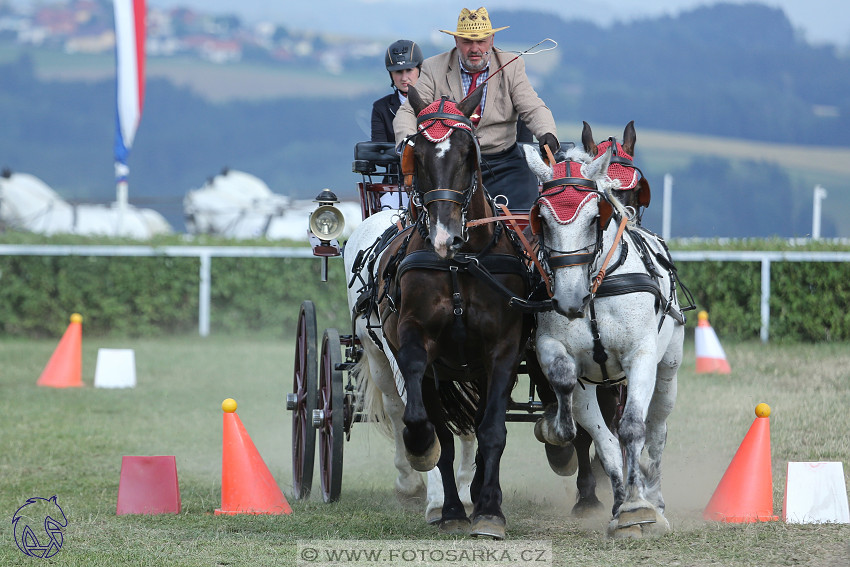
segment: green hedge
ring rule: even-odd
[[[0,334],[33,337],[53,337],[65,331],[71,313],[78,312],[84,316],[84,328],[88,335],[114,334],[132,336],[198,332],[199,260],[194,258],[149,257],[118,257],[0,256]],[[300,303],[308,298],[316,304],[319,329],[334,327],[344,334],[351,331],[346,298],[346,280],[341,259],[332,259],[329,264],[329,282],[320,282],[320,259],[238,258],[214,258],[211,265],[211,334],[260,333],[294,334]],[[850,263],[794,262],[772,262],[771,267],[770,341],[801,341],[810,342],[850,340]],[[681,279],[692,292],[698,309],[709,311],[711,324],[724,340],[758,340],[760,331],[760,262],[678,262]],[[711,249],[757,249],[757,243],[745,247],[736,242],[727,246],[716,244]],[[696,325],[696,311],[688,312],[688,327]],[[771,250],[782,248],[775,242],[767,242]],[[695,248],[671,244],[671,249]]]
[[[36,256],[0,257],[0,334],[33,337],[51,337],[63,333],[73,312],[83,314],[86,335],[151,336],[161,334],[197,332],[199,299],[199,260],[195,258],[145,257],[44,257]],[[294,334],[300,303],[307,298],[315,302],[321,328],[332,326],[347,334],[350,330],[342,262],[338,260],[330,261],[329,282],[320,282],[320,261],[316,259],[265,258],[261,259],[213,258],[211,265],[210,333],[268,332]]]

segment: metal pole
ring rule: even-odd
[[[827,195],[827,191],[820,185],[815,185],[813,193],[813,210],[812,233],[812,240],[819,240],[821,237],[821,215],[822,207],[821,202]]]
[[[761,322],[760,338],[763,343],[767,343],[769,338],[769,333],[770,311],[769,307],[770,297],[770,280],[771,262],[769,258],[763,257],[761,265],[761,298],[760,302]]]
[[[669,174],[665,174],[664,179],[662,213],[662,238],[669,241],[671,233],[672,192],[673,188],[673,177]]]
[[[210,306],[211,284],[211,256],[208,252],[200,255],[200,274],[199,297],[199,335],[202,337],[208,337],[210,330]]]

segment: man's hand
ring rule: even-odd
[[[560,149],[560,144],[558,140],[553,133],[547,133],[539,138],[539,148],[544,160],[549,159],[545,149],[548,146],[551,151],[553,155]]]

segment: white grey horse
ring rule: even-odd
[[[402,435],[405,426],[402,420],[405,407],[403,388],[404,382],[396,362],[384,340],[377,311],[373,311],[367,319],[360,313],[355,313],[354,330],[363,348],[363,355],[352,371],[357,378],[358,392],[363,414],[370,418],[378,429],[392,438],[395,446],[394,463],[399,473],[394,484],[397,494],[402,501],[420,498],[426,492],[427,500],[425,513],[428,523],[438,523],[442,517],[443,495],[442,479],[438,469],[434,468],[427,473],[427,491],[420,472],[415,471],[409,464]],[[357,306],[362,284],[369,281],[368,271],[378,266],[380,258],[362,258],[357,262],[360,251],[368,251],[380,236],[401,217],[398,210],[384,210],[370,216],[353,231],[344,248],[345,273],[348,280],[355,283],[348,289],[348,304],[353,313],[360,310]],[[456,476],[460,497],[468,511],[472,509],[470,487],[474,473],[475,434],[460,436],[460,457]]]
[[[667,435],[666,421],[676,399],[678,368],[682,359],[684,322],[677,299],[675,272],[663,241],[650,232],[628,221],[628,212],[612,193],[619,183],[606,177],[611,157],[610,150],[595,160],[583,151],[571,150],[566,158],[578,163],[558,171],[553,182],[553,170],[538,159],[533,168],[545,183],[532,214],[532,226],[538,226],[542,257],[551,272],[554,311],[537,314],[536,355],[558,399],[557,409],[551,408],[536,425],[537,438],[553,444],[566,444],[577,434],[574,420],[592,435],[597,453],[611,482],[615,500],[607,533],[614,537],[636,537],[669,531],[669,524],[663,514],[665,506],[661,491],[661,460]],[[596,388],[616,384],[626,384],[626,401],[614,433],[610,430],[597,406]],[[599,289],[592,287],[610,250],[607,272]],[[621,219],[627,218],[620,242],[616,240]],[[576,178],[586,178],[595,182],[582,185]]]

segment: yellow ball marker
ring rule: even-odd
[[[232,398],[228,398],[223,401],[221,405],[222,409],[225,413],[234,413],[237,408],[237,402]]]
[[[769,405],[765,403],[759,403],[755,409],[755,413],[757,417],[769,417],[771,413],[771,409]]]

